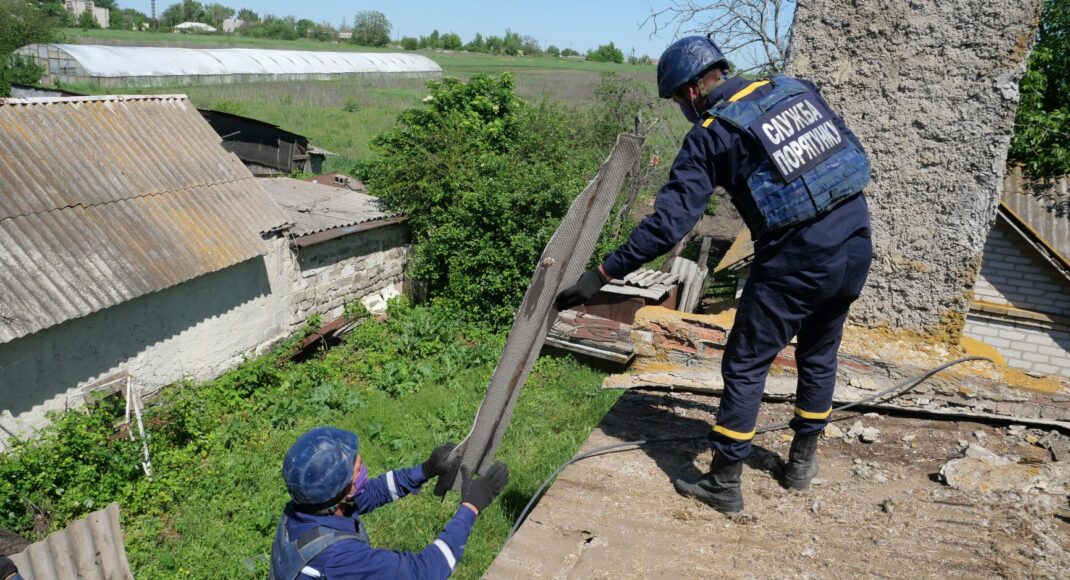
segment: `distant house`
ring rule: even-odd
[[[176,33],[214,33],[219,31],[216,28],[204,23],[196,22],[184,22],[172,27],[172,31]]]
[[[235,32],[242,27],[246,23],[243,20],[235,18],[226,18],[222,24],[223,32],[227,34],[231,34]]]
[[[348,41],[352,39],[352,31],[338,31],[337,36],[338,40]]]
[[[116,377],[129,377],[139,392],[153,392],[179,379],[210,379],[295,331],[311,313],[339,316],[346,303],[390,286],[401,287],[408,247],[408,231],[401,217],[383,213],[372,198],[344,189],[299,182],[290,190],[270,194],[237,157],[223,148],[220,137],[184,96],[56,97],[0,100],[0,148],[20,152],[0,167],[0,272],[5,289],[0,294],[0,436],[24,435],[45,421],[46,412],[79,405],[85,396]]]
[[[102,28],[107,29],[110,25],[110,11],[106,8],[96,7],[92,0],[65,0],[65,6],[66,10],[73,19],[79,18],[81,14],[88,11],[92,14],[95,21]]]

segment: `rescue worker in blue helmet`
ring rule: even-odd
[[[864,287],[872,256],[869,214],[862,191],[869,179],[870,165],[861,143],[810,82],[783,75],[753,81],[729,74],[728,62],[711,38],[693,35],[672,43],[661,56],[657,68],[659,96],[673,99],[692,125],[672,166],[669,179],[657,195],[654,213],[642,221],[625,243],[556,298],[558,310],[587,302],[605,283],[624,276],[676,245],[699,221],[716,185],[726,189],[754,239],[755,256],[722,357],[724,392],[710,439],[715,454],[709,472],[696,479],[677,479],[673,485],[679,493],[696,498],[725,513],[744,509],[740,488],[743,460],[749,457],[767,372],[775,356],[795,337],[798,378],[795,415],[789,424],[795,432],[781,482],[786,487],[805,491],[818,470],[816,447],[830,414],[842,329],[850,306]]]
[[[473,478],[463,465],[460,470],[462,479],[461,505],[435,541],[419,552],[402,552],[372,547],[360,516],[409,494],[418,492],[427,481],[456,467],[460,455],[452,453],[456,445],[446,444],[435,449],[427,460],[417,466],[391,471],[370,480],[359,452],[359,440],[355,433],[331,427],[317,427],[301,435],[284,456],[282,472],[291,497],[279,523],[271,554],[271,576],[273,580],[364,578],[432,579],[449,577],[463,554],[467,539],[478,514],[490,504],[508,483],[508,468],[498,461],[479,478]]]

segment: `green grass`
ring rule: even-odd
[[[467,325],[446,308],[393,305],[387,323],[367,322],[338,347],[300,364],[285,362],[285,348],[246,363],[212,382],[169,386],[145,412],[155,477],[145,478],[138,467],[140,444],[125,437],[114,421],[123,412],[122,400],[105,401],[89,414],[73,412],[58,416],[34,441],[19,443],[0,457],[0,526],[34,538],[34,510],[48,514],[53,532],[114,500],[120,502],[127,553],[137,578],[223,578],[266,577],[271,542],[288,495],[280,473],[282,457],[289,446],[306,429],[325,424],[353,430],[361,437],[361,454],[372,475],[420,463],[439,443],[460,441],[468,432],[505,338]],[[492,562],[520,511],[542,481],[572,456],[615,401],[619,394],[599,389],[603,376],[568,358],[541,357],[521,394],[498,457],[510,466],[511,480],[501,497],[480,515],[456,573],[459,578],[478,578]],[[432,542],[459,505],[459,494],[451,491],[443,501],[427,491],[384,507],[365,517],[374,546],[416,551]]]
[[[397,114],[407,108],[417,105],[427,93],[423,80],[381,78],[286,82],[256,82],[219,85],[172,85],[152,87],[106,88],[89,85],[72,85],[64,87],[69,90],[94,94],[126,93],[187,94],[195,105],[202,108],[213,108],[222,103],[240,106],[238,113],[268,122],[309,138],[313,144],[352,159],[365,158],[371,154],[367,144],[372,137],[391,127]],[[445,75],[466,79],[477,73],[499,74],[507,71],[514,75],[517,95],[530,100],[546,100],[577,107],[589,106],[603,74],[611,72],[653,85],[654,66],[605,63],[543,56],[515,57],[457,52],[415,51],[434,59],[443,69]],[[68,42],[88,44],[93,43],[206,47],[252,47],[301,50],[354,51],[382,50],[342,43],[326,43],[309,40],[283,41],[232,36],[178,35],[168,33],[73,29],[66,32]],[[343,109],[351,100],[360,106],[357,112],[348,112]]]

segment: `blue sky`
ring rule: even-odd
[[[561,48],[570,47],[581,52],[612,41],[627,54],[634,48],[637,55],[647,54],[655,58],[673,40],[671,33],[651,38],[652,26],[640,28],[640,24],[654,9],[664,7],[666,0],[589,0],[585,1],[545,0],[537,1],[497,0],[468,0],[458,1],[406,0],[402,2],[348,2],[340,0],[309,0],[301,3],[290,0],[220,0],[222,4],[235,8],[249,7],[260,14],[292,15],[317,21],[326,21],[338,27],[344,18],[351,25],[354,15],[361,10],[378,10],[384,12],[393,25],[392,36],[421,36],[437,29],[441,32],[457,32],[466,42],[476,33],[501,35],[506,28],[536,37],[545,46],[553,44]],[[150,0],[120,0],[119,5],[150,13]],[[157,0],[157,10],[160,14],[174,0]]]

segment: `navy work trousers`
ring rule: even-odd
[[[722,365],[724,392],[711,439],[714,449],[730,460],[740,460],[749,456],[768,370],[776,355],[797,336],[797,345],[795,357],[798,369],[796,412],[790,426],[799,435],[818,433],[827,425],[836,380],[838,351],[849,307],[859,295],[866,281],[872,256],[871,239],[867,236],[857,235],[848,239],[831,257],[786,273],[767,272],[757,263],[744,288],[727,342]]]

